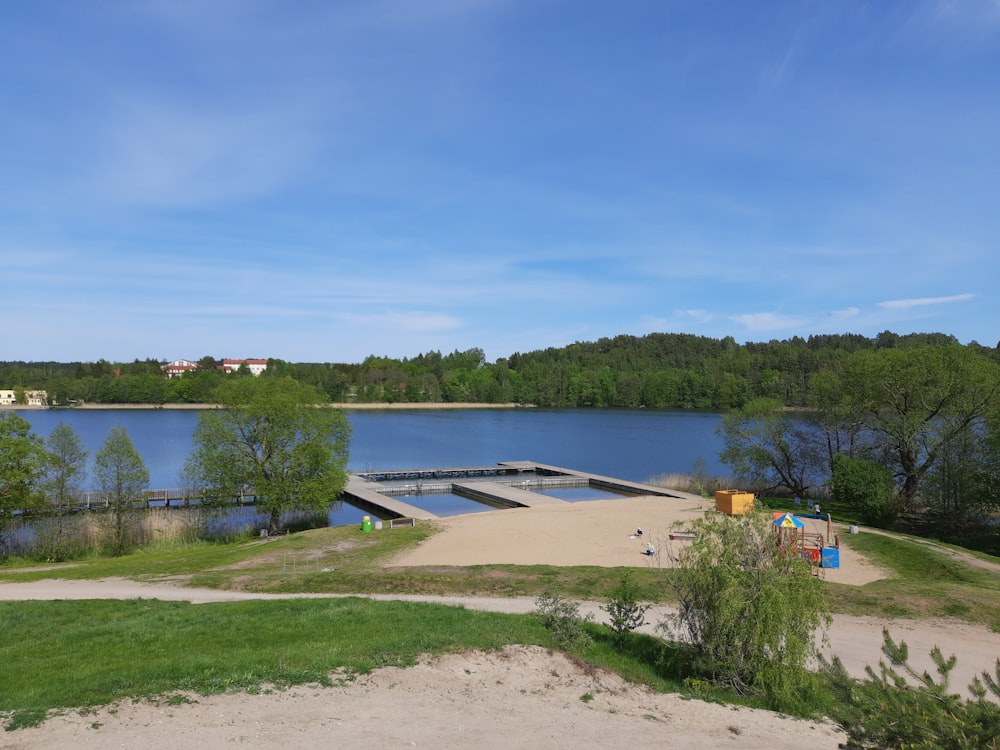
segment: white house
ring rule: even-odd
[[[164,372],[168,378],[176,378],[180,377],[186,372],[192,372],[198,369],[197,363],[184,359],[178,359],[161,366]]]
[[[48,407],[47,392],[42,390],[29,390],[23,392],[24,400],[23,404],[18,404],[16,391],[12,389],[0,389],[0,406],[14,406],[18,405],[36,407]]]
[[[228,374],[237,370],[245,363],[253,376],[258,376],[267,369],[267,359],[224,359],[222,364],[219,369]]]

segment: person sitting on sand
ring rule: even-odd
[[[642,529],[638,527],[635,535],[639,537],[642,537],[643,533]]]
[[[646,555],[651,556],[655,554],[655,549],[652,543],[648,541],[646,549],[644,553]]]

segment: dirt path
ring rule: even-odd
[[[953,548],[931,539],[912,536],[906,536],[892,532],[873,528],[866,528],[864,533],[871,533],[919,544],[945,556],[958,560],[971,566],[976,567],[1000,574],[1000,563],[985,559],[963,550]]]
[[[862,678],[866,664],[874,666],[881,660],[882,632],[886,627],[896,639],[905,639],[910,648],[911,664],[920,669],[935,670],[929,652],[935,645],[941,646],[947,656],[954,652],[959,658],[953,674],[952,687],[960,692],[981,670],[990,668],[1000,655],[1000,635],[984,627],[953,619],[935,621],[835,615],[822,651],[828,659],[838,655],[852,674]],[[0,601],[31,600],[129,599],[155,599],[196,603],[297,598],[331,598],[326,594],[272,594],[192,588],[175,585],[142,583],[119,578],[96,580],[68,580],[50,579],[27,583],[0,583]],[[401,594],[373,595],[365,597],[380,600],[397,600],[427,602],[478,610],[520,614],[532,613],[535,609],[535,599],[523,597],[498,598],[484,597],[408,595]],[[657,634],[656,626],[675,611],[672,607],[658,606],[650,609],[642,632]],[[599,602],[581,602],[581,615],[592,615],[597,622],[607,621]]]
[[[50,719],[43,726],[5,734],[3,747],[17,750],[72,747],[84,750],[117,747],[177,748],[212,747],[235,743],[272,750],[345,746],[359,748],[416,747],[512,750],[516,748],[623,747],[633,749],[698,746],[747,750],[833,750],[845,739],[833,726],[653,693],[541,649],[516,646],[499,653],[450,655],[431,659],[410,670],[381,670],[367,677],[331,689],[301,688],[272,694],[194,697],[189,705],[125,703],[82,715],[72,712]],[[392,563],[398,565],[533,564],[623,566],[638,567],[653,564],[642,552],[649,540],[664,545],[671,523],[697,517],[703,509],[690,503],[638,498],[625,501],[570,503],[563,507],[475,514],[444,520],[445,529]],[[931,668],[928,652],[936,644],[959,657],[952,686],[959,690],[981,669],[990,668],[1000,654],[1000,634],[956,620],[918,621],[836,615],[824,653],[840,656],[851,673],[861,676],[865,665],[879,662],[883,627],[908,642],[915,667]],[[114,598],[153,598],[199,602],[278,598],[266,595],[109,579],[99,581],[50,579],[28,583],[0,583],[0,600]],[[535,601],[526,598],[410,597],[383,597],[427,601],[476,609],[520,613],[534,611]],[[883,577],[886,573],[845,547],[835,581],[857,585]],[[648,613],[647,633],[671,611],[661,606]],[[580,610],[604,621],[598,602],[585,602]],[[646,531],[641,539],[634,532],[639,526]]]

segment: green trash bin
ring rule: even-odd
[[[368,532],[372,531],[373,525],[370,516],[364,516],[362,520],[361,528],[362,532]]]

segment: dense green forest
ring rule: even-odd
[[[289,377],[338,402],[383,403],[518,403],[547,407],[713,409],[725,411],[720,427],[722,459],[742,486],[768,496],[829,498],[869,525],[924,524],[936,534],[955,533],[966,544],[999,554],[997,524],[983,522],[1000,508],[995,488],[1000,482],[1000,349],[961,343],[945,334],[897,335],[886,331],[873,339],[857,335],[834,335],[746,344],[682,334],[625,336],[512,355],[487,364],[481,350],[428,353],[402,360],[371,356],[359,364],[292,363],[271,359],[259,382]],[[254,378],[246,364],[233,374],[224,374],[214,358],[205,356],[180,377],[168,378],[162,362],[0,363],[0,387],[22,398],[31,390],[45,390],[53,406],[88,403],[215,403],[220,384],[235,385],[242,378]],[[11,447],[28,441],[11,421],[7,426]]]
[[[733,338],[716,339],[686,334],[659,333],[638,337],[626,335],[524,353],[517,352],[489,364],[479,348],[445,354],[435,351],[402,360],[371,355],[359,364],[325,363],[293,363],[271,359],[265,376],[288,376],[318,388],[333,401],[374,403],[431,402],[520,403],[548,407],[587,407],[721,409],[740,407],[758,397],[774,398],[788,407],[810,406],[810,379],[818,372],[839,369],[854,352],[933,346],[960,346],[955,337],[941,333],[899,335],[885,331],[874,338],[851,334],[814,336],[740,345]],[[117,364],[103,359],[93,362],[0,362],[0,388],[46,391],[51,405],[86,403],[211,403],[215,388],[223,377],[213,356],[198,359],[199,369],[172,380],[165,376],[160,361],[149,359]],[[972,343],[964,347],[1000,364],[1000,350]]]

